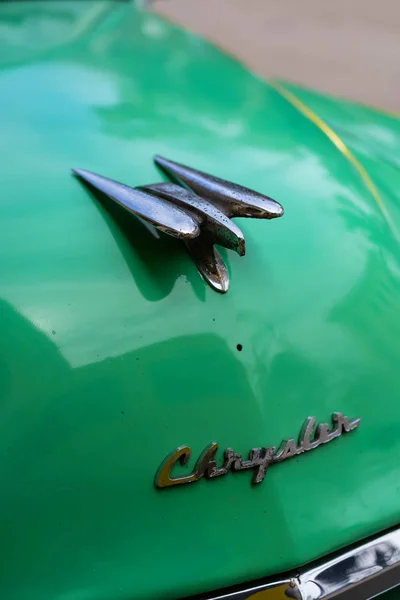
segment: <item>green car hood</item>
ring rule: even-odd
[[[400,147],[399,123],[395,118],[275,83],[265,83],[209,44],[129,4],[77,2],[23,3],[0,6],[0,128],[1,134],[0,265],[0,557],[0,595],[8,600],[112,600],[176,598],[289,570],[400,522],[400,415],[398,366],[400,359],[400,254],[399,175],[391,150]],[[156,240],[141,223],[71,176],[71,167],[91,170],[135,187],[161,180],[152,160],[156,153],[272,196],[286,208],[284,217],[273,221],[240,220],[247,242],[247,256],[224,252],[232,280],[229,292],[220,296],[204,284],[181,242],[163,234]],[[327,422],[334,410],[362,420],[358,430],[315,451],[270,468],[263,483],[252,487],[249,472],[164,490],[154,488],[154,475],[165,456],[179,445],[190,445],[193,459],[175,472],[188,473],[206,444],[219,442],[218,462],[227,446],[245,455],[254,447],[279,444],[283,438],[295,437],[308,414]]]

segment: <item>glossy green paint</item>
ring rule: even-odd
[[[397,587],[392,590],[380,596],[379,597],[380,600],[399,600],[400,596],[400,587]]]
[[[103,600],[176,598],[290,569],[399,522],[400,403],[398,398],[400,263],[398,198],[400,174],[388,166],[381,194],[395,226],[392,231],[356,170],[318,128],[265,83],[201,40],[127,4],[43,3],[4,4],[0,8],[0,121],[1,141],[0,256],[0,473],[3,484],[0,499],[0,590],[6,600]],[[224,297],[203,284],[180,242],[164,235],[156,241],[138,221],[91,192],[69,174],[71,167],[86,168],[134,186],[161,179],[151,160],[155,152],[273,196],[286,207],[284,218],[273,221],[240,220],[247,242],[246,258],[226,251],[232,286]],[[244,454],[253,446],[278,444],[282,438],[296,436],[307,414],[325,421],[335,409],[363,419],[359,430],[309,454],[271,468],[263,484],[252,488],[247,472],[162,491],[153,488],[153,477],[162,459],[179,444],[190,444],[194,457],[213,439]],[[378,116],[369,111],[370,127],[384,136],[397,128],[394,118],[384,126]],[[371,158],[372,179],[385,161]]]

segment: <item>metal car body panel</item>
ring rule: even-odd
[[[0,137],[1,155],[0,242],[0,508],[0,589],[6,600],[110,600],[178,598],[290,570],[400,522],[400,406],[398,394],[400,274],[399,172],[381,156],[399,141],[397,119],[349,104],[370,134],[372,142],[347,133],[355,162],[332,140],[333,118],[327,131],[314,119],[316,104],[307,115],[285,92],[289,87],[264,82],[208,43],[128,4],[79,2],[21,3],[0,5]],[[84,168],[136,187],[164,179],[151,160],[156,153],[276,198],[286,208],[284,217],[272,222],[240,220],[249,251],[245,258],[222,251],[230,271],[231,289],[222,297],[205,285],[180,241],[162,235],[155,239],[140,222],[84,186],[71,174],[71,168]],[[308,414],[326,421],[335,410],[363,420],[357,431],[313,452],[271,468],[262,484],[251,487],[249,473],[158,491],[152,483],[163,457],[180,445],[189,444],[195,457],[212,440],[243,453],[296,435]],[[318,97],[318,106],[335,115],[333,100]],[[383,139],[380,155],[374,153],[372,127]]]

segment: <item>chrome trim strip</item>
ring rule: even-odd
[[[400,528],[380,537],[376,538],[330,560],[316,565],[300,575],[299,587],[301,600],[320,600],[337,597],[355,600],[368,600],[400,583]]]
[[[296,600],[370,600],[400,584],[400,528],[375,537],[348,550],[315,562],[299,570],[295,575],[267,581],[242,590],[231,590],[215,594],[201,595],[196,598],[212,600],[281,600],[291,599]]]

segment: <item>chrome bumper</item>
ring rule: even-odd
[[[336,598],[340,600],[368,600],[400,584],[400,529],[396,529],[353,547],[344,552],[333,555],[324,560],[320,560],[300,570],[295,575],[273,580],[240,590],[233,590],[200,596],[209,600],[284,600],[290,599],[301,600],[326,600]]]

